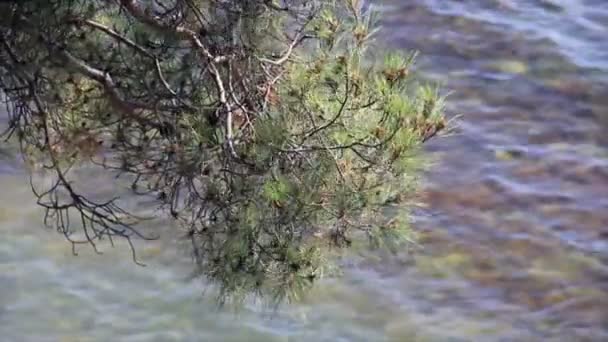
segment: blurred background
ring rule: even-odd
[[[81,248],[76,258],[62,236],[41,226],[41,212],[36,206],[25,174],[14,149],[0,147],[0,341],[108,341],[120,337],[120,341],[304,341],[311,338],[321,341],[608,341],[608,0],[386,0],[373,3],[381,10],[383,29],[378,36],[387,47],[421,51],[417,66],[420,79],[438,82],[449,94],[447,111],[449,116],[462,115],[456,135],[432,141],[427,148],[437,161],[425,178],[423,198],[428,208],[417,210],[415,228],[420,232],[421,246],[396,257],[375,254],[349,261],[343,278],[323,281],[303,303],[282,308],[274,314],[253,303],[237,315],[230,311],[217,311],[211,299],[204,296],[201,282],[189,280],[190,260],[181,243],[168,236],[152,243],[138,244],[139,257],[148,267],[135,266],[125,245],[97,255],[88,248]],[[111,193],[111,180],[97,177],[90,183]]]

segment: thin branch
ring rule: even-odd
[[[97,29],[103,32],[117,40],[134,49],[151,59],[156,59],[155,55],[147,50],[143,47],[130,39],[124,36],[112,29],[107,26],[95,21],[88,19],[83,20],[76,18],[75,19],[71,19],[68,21],[80,24],[84,24]]]
[[[149,12],[135,0],[120,0],[120,3],[126,8],[129,13],[142,22],[158,30],[165,32],[172,32],[185,39],[190,41],[192,45],[202,52],[205,57],[209,59],[210,62],[219,63],[229,60],[227,56],[213,56],[199,38],[198,33],[182,25],[173,26],[163,23],[160,18],[151,16]]]

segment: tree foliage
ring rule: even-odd
[[[55,183],[44,189],[33,187],[39,204],[46,209],[45,221],[59,230],[74,244],[86,243],[94,247],[102,239],[146,237],[139,228],[137,218],[123,209],[115,199],[95,201],[70,180],[77,165],[93,165],[128,179],[135,195],[156,196],[165,212],[177,220],[192,243],[198,271],[219,286],[222,298],[249,294],[270,295],[272,299],[294,298],[323,274],[327,248],[349,246],[354,239],[368,239],[375,247],[407,238],[408,208],[398,203],[412,194],[419,161],[415,157],[420,145],[445,127],[441,98],[435,88],[417,86],[409,78],[414,57],[390,53],[379,63],[369,61],[369,49],[375,30],[374,13],[362,13],[360,0],[147,0],[50,0],[0,3],[0,79],[11,121],[6,137],[16,137],[25,156],[55,173]],[[391,215],[384,210],[392,204]]]

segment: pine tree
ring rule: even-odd
[[[71,182],[75,168],[93,165],[128,180],[135,195],[157,197],[164,211],[175,219],[191,241],[198,272],[219,286],[221,299],[260,295],[275,300],[294,299],[324,274],[328,250],[367,240],[374,246],[396,246],[408,238],[409,207],[401,203],[415,191],[415,177],[422,164],[418,156],[420,145],[446,126],[442,111],[443,99],[434,88],[417,86],[409,76],[415,55],[388,54],[378,63],[370,50],[377,27],[375,12],[362,12],[360,0],[96,0],[3,1],[0,5],[0,81],[11,120],[6,136],[19,141],[24,157],[55,172],[54,184],[43,189],[33,187],[39,203],[46,211],[45,222],[64,234],[72,243],[89,243],[94,249],[100,239],[124,239],[145,238],[135,218],[114,199],[96,201]],[[74,239],[74,232],[81,232],[84,240]]]

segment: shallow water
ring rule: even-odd
[[[127,248],[116,248],[100,256],[83,249],[77,258],[59,235],[40,227],[40,217],[14,156],[0,151],[0,290],[0,339],[10,341],[107,341],[119,336],[126,341],[303,341],[312,338],[321,341],[608,341],[608,133],[608,2],[601,0],[406,0],[378,1],[384,12],[382,38],[390,47],[421,50],[418,67],[424,78],[441,82],[450,91],[448,115],[463,114],[457,134],[431,142],[428,148],[439,160],[426,179],[424,198],[428,207],[417,214],[416,228],[421,232],[423,249],[397,258],[377,256],[351,262],[343,279],[324,281],[304,303],[283,308],[272,318],[258,306],[251,305],[237,317],[230,312],[218,312],[210,301],[201,296],[202,284],[186,280],[191,267],[178,242],[169,238],[139,246],[141,259],[149,266],[141,268],[133,264]]]

